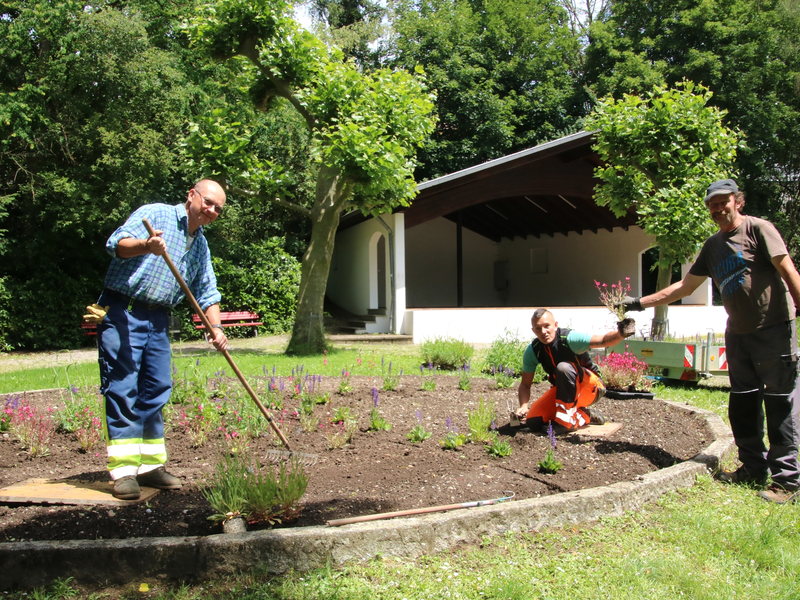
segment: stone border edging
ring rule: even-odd
[[[143,538],[120,540],[90,540],[0,543],[0,590],[47,585],[55,579],[73,577],[78,583],[117,584],[158,579],[198,579],[230,575],[255,567],[277,574],[293,569],[302,571],[332,563],[338,566],[348,561],[369,559],[378,555],[413,557],[449,549],[459,545],[479,543],[483,537],[595,520],[604,516],[617,516],[636,509],[670,491],[691,487],[699,474],[718,468],[721,460],[734,446],[732,434],[721,418],[713,412],[674,402],[664,401],[675,408],[704,416],[714,440],[696,456],[686,462],[640,476],[635,481],[495,505],[416,517],[354,524],[333,528],[320,526],[195,537]]]

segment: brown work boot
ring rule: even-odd
[[[590,418],[590,424],[600,425],[604,425],[606,423],[606,419],[602,413],[596,408],[592,406],[584,407],[584,410]]]
[[[139,485],[164,490],[172,490],[181,488],[182,484],[180,479],[166,472],[165,467],[161,466],[156,469],[136,476]]]
[[[120,478],[114,481],[113,496],[122,500],[135,500],[140,498],[140,487],[136,477],[137,476],[129,475]]]
[[[793,486],[788,489],[778,484],[773,483],[768,489],[759,492],[759,497],[769,502],[777,504],[783,504],[797,502],[800,497],[800,488]]]

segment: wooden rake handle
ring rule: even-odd
[[[292,452],[290,445],[288,441],[274,421],[270,413],[262,403],[241,372],[230,355],[227,350],[219,350],[224,356],[229,364],[248,393],[288,451]],[[201,320],[209,334],[212,332],[212,325],[208,318],[199,305],[194,296],[166,251],[162,256],[167,265],[179,284],[186,297]],[[151,237],[155,235],[155,231],[146,217],[142,222],[148,233]]]

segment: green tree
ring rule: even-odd
[[[300,29],[293,19],[290,5],[282,0],[223,0],[201,4],[185,24],[194,45],[212,58],[231,61],[237,84],[246,88],[255,108],[264,113],[280,103],[288,103],[300,116],[308,131],[308,163],[316,175],[313,197],[286,194],[286,184],[295,177],[275,162],[251,152],[253,111],[232,103],[221,103],[217,112],[197,122],[187,142],[187,151],[206,173],[213,173],[232,193],[263,202],[272,202],[304,216],[311,221],[311,239],[303,258],[297,312],[288,351],[296,353],[321,352],[325,345],[322,316],[323,303],[336,231],[342,211],[353,208],[374,216],[410,202],[415,193],[415,149],[433,129],[432,102],[420,79],[402,70],[381,70],[367,74],[360,73],[353,63],[343,61],[341,53],[324,46],[316,37]]]
[[[585,114],[583,94],[576,84],[579,42],[571,32],[566,12],[556,2],[548,0],[398,0],[392,19],[393,36],[386,51],[390,64],[408,68],[424,66],[430,86],[437,94],[438,127],[419,154],[420,168],[416,173],[420,179],[436,177],[523,149],[554,138],[570,128]]]
[[[34,348],[76,346],[82,338],[78,324],[84,306],[98,297],[109,258],[102,249],[107,235],[138,205],[173,196],[185,173],[181,168],[178,142],[192,104],[185,77],[175,56],[153,46],[139,12],[109,9],[105,3],[28,0],[2,3],[0,22],[0,202],[7,214],[0,215],[0,227],[10,232],[4,242],[0,273],[5,289],[0,302],[0,333],[10,345]]]
[[[610,93],[619,98],[625,93],[642,94],[658,83],[675,84],[685,78],[708,87],[714,94],[710,104],[726,111],[725,122],[729,127],[741,129],[747,137],[749,145],[736,156],[740,187],[747,192],[747,210],[774,220],[791,246],[800,252],[800,145],[796,140],[800,125],[800,10],[796,0],[767,0],[756,2],[749,0],[614,0],[609,18],[593,23],[590,32],[590,45],[587,51],[586,83],[599,97]]]
[[[323,41],[330,42],[340,48],[346,57],[355,59],[362,68],[373,69],[379,67],[380,53],[376,47],[371,48],[384,33],[385,27],[382,21],[387,16],[387,10],[379,2],[372,0],[309,0],[306,4],[317,23],[324,24],[324,27],[317,27],[316,32]]]
[[[709,182],[732,175],[740,134],[722,125],[724,112],[708,105],[712,95],[708,89],[689,82],[681,82],[674,89],[658,85],[644,98],[626,93],[619,101],[610,96],[600,101],[587,119],[587,128],[597,131],[595,149],[606,164],[595,169],[595,174],[601,181],[594,192],[597,205],[609,207],[618,217],[634,208],[639,216],[639,224],[646,234],[654,237],[659,249],[657,291],[670,285],[673,263],[683,264],[694,258],[703,242],[715,229],[703,202],[704,191]],[[651,334],[655,336],[664,332],[668,306],[657,307]]]

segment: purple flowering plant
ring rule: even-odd
[[[370,414],[370,425],[369,429],[373,431],[389,431],[392,426],[385,418],[381,416],[377,406],[379,401],[377,388],[373,387],[372,389],[373,401],[373,407]]]
[[[550,447],[546,452],[544,459],[538,462],[540,472],[554,474],[563,467],[563,464],[555,459],[556,439],[552,420],[548,424],[547,432],[550,443]]]

